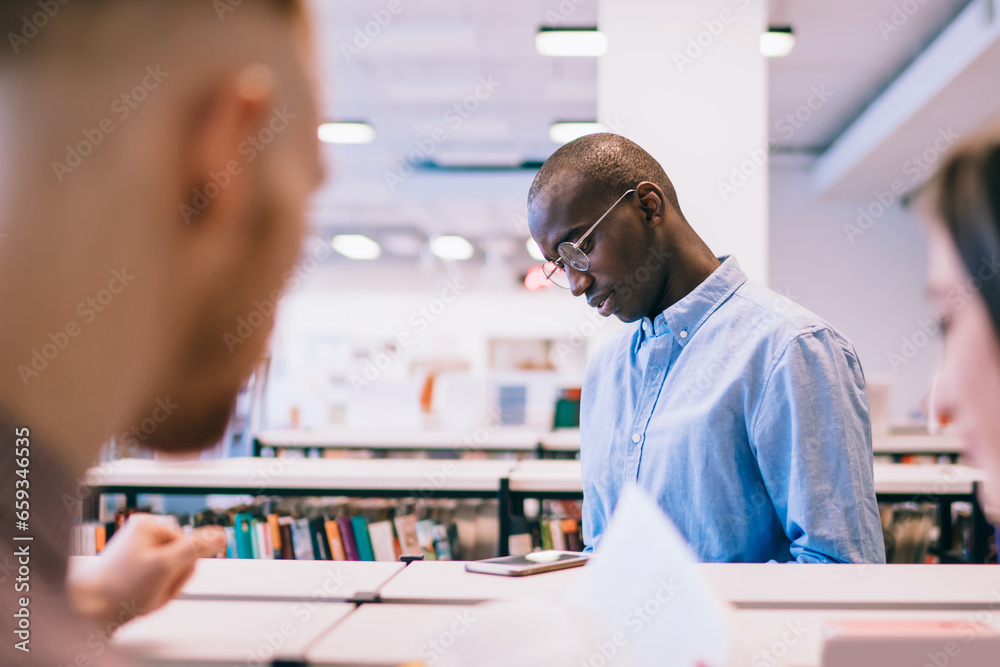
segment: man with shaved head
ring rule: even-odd
[[[0,464],[0,581],[3,588],[1,665],[115,665],[106,640],[118,624],[165,603],[191,574],[197,556],[214,554],[221,544],[218,531],[186,536],[149,518],[128,521],[93,568],[66,580],[73,517],[86,493],[77,483],[109,437],[132,438],[163,451],[195,450],[219,441],[239,388],[265,347],[276,297],[301,250],[304,200],[321,178],[316,134],[317,116],[303,10],[298,0],[250,0],[217,3],[195,0],[4,0],[0,11],[0,263],[0,440],[5,458]],[[253,313],[261,325],[233,343],[237,320]]]
[[[584,539],[588,548],[599,548],[600,539],[625,484],[636,483],[652,493],[703,561],[885,562],[884,547],[874,491],[868,401],[860,362],[850,342],[819,317],[745,277],[734,256],[716,257],[683,216],[674,188],[660,164],[642,148],[621,136],[606,133],[584,136],[558,149],[539,170],[527,198],[531,234],[547,258],[545,274],[605,315],[636,323],[605,345],[591,358],[584,383],[581,410],[581,456],[584,492]]]

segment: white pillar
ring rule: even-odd
[[[648,150],[662,165],[675,185],[684,215],[717,255],[734,253],[749,277],[766,284],[768,263],[767,72],[766,60],[759,50],[759,37],[766,28],[767,4],[762,0],[601,0],[598,27],[608,37],[608,50],[598,64],[598,119]]]

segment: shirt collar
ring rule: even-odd
[[[645,317],[640,322],[638,343],[649,337],[672,333],[678,344],[685,346],[711,314],[742,285],[747,281],[747,277],[740,267],[735,257],[730,255],[719,257],[721,264],[709,277],[683,298],[652,319]]]

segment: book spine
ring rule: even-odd
[[[350,519],[346,517],[336,519],[338,525],[347,560],[354,561],[360,560],[356,542],[354,537],[352,523]]]
[[[270,535],[270,540],[273,553],[273,558],[281,558],[281,547],[282,549],[281,534],[279,524],[279,518],[277,514],[272,513],[267,516]]]
[[[374,554],[372,548],[370,536],[368,532],[367,521],[364,516],[360,515],[351,518],[351,522],[357,547],[359,560],[368,561],[374,561]]]
[[[341,561],[346,560],[346,556],[340,536],[340,531],[336,520],[330,519],[325,522],[325,526],[328,542],[330,546],[331,555],[333,559]]]

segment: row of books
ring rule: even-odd
[[[425,560],[478,559],[496,556],[497,501],[486,500],[362,499],[333,498],[329,499],[275,499],[218,510],[206,509],[192,516],[178,516],[178,523],[188,531],[203,525],[221,525],[227,534],[227,545],[220,557],[271,559],[396,561],[403,555],[422,555]],[[80,523],[76,528],[72,553],[79,555],[97,555],[129,513],[119,512],[112,521]]]
[[[508,546],[510,555],[522,555],[535,551],[552,549],[570,551],[582,551],[584,547],[582,532],[582,502],[576,501],[545,500],[531,512],[526,512],[526,516],[512,516]]]

